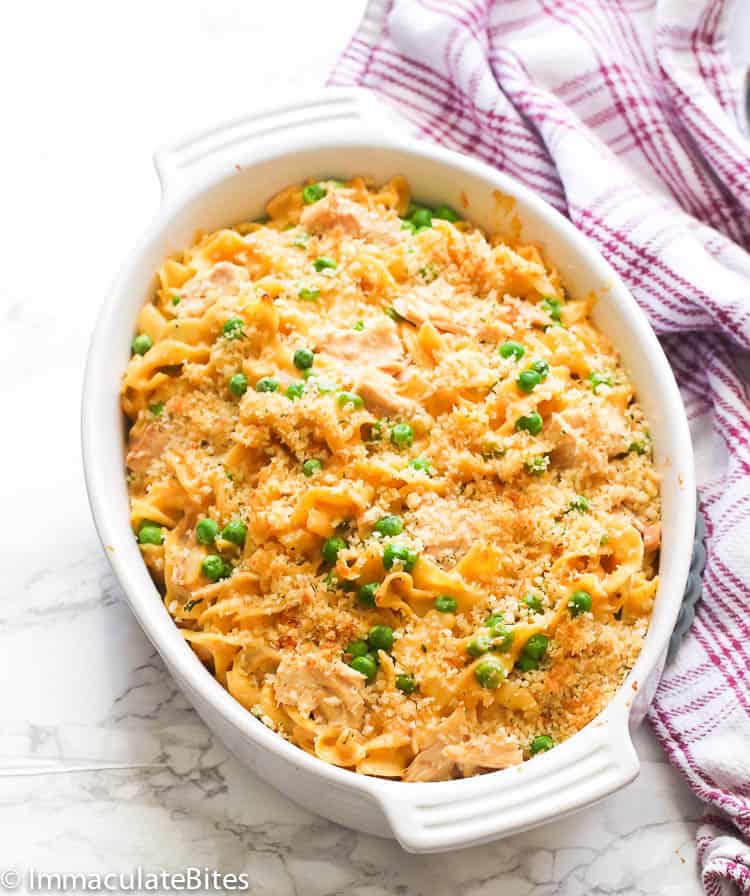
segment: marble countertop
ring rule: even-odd
[[[126,607],[97,540],[86,503],[79,452],[79,398],[87,341],[108,282],[159,201],[150,157],[155,146],[198,126],[238,114],[256,102],[321,83],[359,17],[362,0],[325,0],[317,4],[283,0],[170,0],[121,3],[73,0],[55,4],[16,4],[6,13],[0,47],[5,133],[0,181],[0,245],[8,247],[0,283],[2,458],[3,550],[0,554],[0,830],[0,868],[127,872],[136,866],[177,870],[197,864],[227,872],[248,871],[253,894],[426,894],[545,896],[556,894],[700,894],[693,838],[701,807],[670,767],[647,729],[637,735],[643,769],[637,781],[612,798],[576,816],[489,846],[450,855],[408,856],[394,843],[353,833],[302,811],[240,766],[192,712]]]

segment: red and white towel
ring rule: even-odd
[[[367,86],[395,108],[419,136],[476,157],[522,181],[567,216],[594,242],[629,286],[659,334],[671,362],[690,416],[708,536],[704,597],[678,656],[665,672],[649,718],[666,753],[709,809],[698,834],[698,853],[707,894],[750,893],[750,425],[750,400],[741,374],[750,342],[750,144],[744,135],[739,80],[728,61],[727,40],[734,4],[729,0],[370,0],[363,22],[333,72],[331,84]]]

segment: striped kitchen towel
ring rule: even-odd
[[[691,422],[708,537],[704,595],[683,646],[665,673],[649,718],[670,759],[709,808],[698,834],[698,853],[707,894],[750,893],[750,575],[750,404],[743,376],[750,339],[750,146],[744,131],[739,78],[728,62],[727,35],[737,11],[730,0],[370,0],[362,23],[331,77],[331,84],[367,86],[395,108],[419,136],[472,155],[516,177],[570,218],[599,248],[629,286],[659,334],[681,388]]]

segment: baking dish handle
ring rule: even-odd
[[[530,828],[588,805],[617,790],[635,778],[639,769],[639,762],[629,734],[627,712],[621,709],[611,715],[607,714],[561,746],[520,765],[503,771],[441,784],[396,785],[372,791],[403,849],[413,853],[430,853],[477,845]]]
[[[385,129],[399,128],[399,120],[372,94],[363,88],[326,88],[315,93],[286,103],[259,109],[240,117],[194,133],[175,143],[158,149],[154,156],[154,163],[162,188],[162,202],[166,202],[180,193],[181,185],[194,177],[198,169],[218,165],[222,160],[247,163],[247,151],[249,147],[267,145],[285,137],[290,132],[303,127],[319,135],[326,128],[335,127],[358,135],[377,134],[381,141]]]

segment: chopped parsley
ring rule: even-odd
[[[387,306],[384,310],[387,316],[388,316],[393,320],[397,322],[405,322],[408,320],[400,314],[393,306]]]

